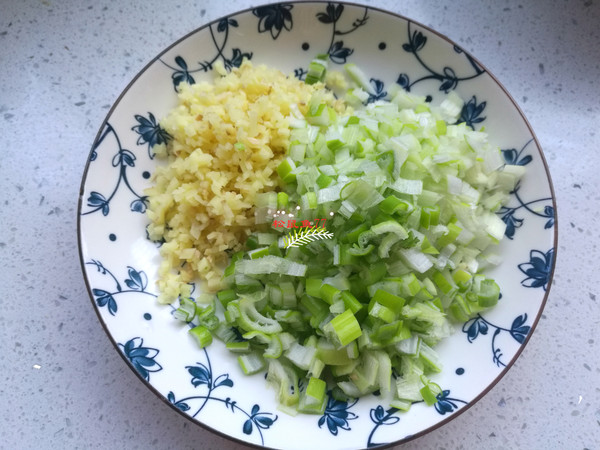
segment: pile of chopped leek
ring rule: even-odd
[[[183,298],[175,316],[195,325],[190,332],[204,348],[215,336],[224,341],[246,375],[267,371],[267,381],[274,386],[283,411],[322,414],[329,394],[338,399],[356,398],[376,391],[389,396],[393,407],[407,411],[413,402],[435,403],[441,390],[429,377],[442,370],[434,345],[452,333],[451,322],[463,322],[498,302],[500,290],[496,282],[480,272],[501,260],[492,250],[504,235],[505,225],[495,214],[525,169],[504,164],[499,150],[488,143],[486,134],[457,121],[464,102],[452,93],[436,108],[422,98],[399,89],[388,100],[369,102],[370,82],[354,65],[345,69],[355,84],[344,97],[354,112],[340,116],[315,94],[305,117],[297,111],[290,119],[291,143],[287,157],[277,169],[285,189],[260,196],[256,219],[269,230],[249,236],[246,251],[234,254],[225,275],[228,286],[214,297]],[[288,218],[314,220],[326,218],[325,226],[335,237],[294,248],[284,248],[282,236],[291,230],[270,224],[278,214],[287,223]],[[320,58],[311,63],[307,83],[323,80],[327,63]]]

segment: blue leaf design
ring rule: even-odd
[[[100,193],[93,191],[88,198],[87,203],[88,206],[96,208],[96,210],[101,209],[103,216],[107,216],[109,212],[109,207],[108,200]]]
[[[397,81],[396,82],[403,88],[408,91],[410,91],[410,80],[407,74],[403,73],[401,73],[398,77]]]
[[[384,91],[384,84],[381,80],[370,78],[370,82],[373,87],[374,94],[369,94],[368,98],[367,103],[371,103],[375,101],[385,97],[387,95],[387,91]]]
[[[234,385],[233,381],[230,379],[228,374],[223,374],[216,378],[216,379],[214,383],[214,387],[224,386],[231,387]]]
[[[118,307],[117,309],[117,304],[114,298],[115,297],[110,296],[108,300],[108,309],[110,314],[114,316],[116,314]]]
[[[549,218],[544,227],[546,229],[552,228],[554,225],[555,219],[554,208],[551,206],[546,206],[544,209],[544,216]]]
[[[439,90],[447,93],[451,90],[455,89],[458,83],[458,79],[453,69],[449,67],[445,67],[443,70],[442,84],[440,86]]]
[[[521,153],[529,142],[525,146],[521,151],[517,151],[515,148],[507,149],[502,149],[501,151],[505,160],[506,164],[519,165],[523,166],[529,164],[532,160],[532,155],[527,155],[519,159]]]
[[[513,338],[522,344],[524,341],[530,330],[530,326],[523,326],[527,320],[527,313],[519,316],[512,322],[510,333]]]
[[[379,425],[392,425],[396,423],[400,420],[399,417],[392,416],[392,415],[385,411],[383,407],[380,405],[375,408],[370,410],[370,417],[373,422]]]
[[[178,56],[175,57],[175,62],[179,67],[185,71],[189,70],[188,69],[187,63],[185,61],[182,57],[178,55]]]
[[[130,207],[131,211],[134,212],[145,213],[147,208],[148,198],[147,196],[143,196],[131,202]]]
[[[439,414],[444,415],[447,413],[451,413],[455,411],[458,407],[457,402],[466,404],[467,402],[457,399],[449,398],[450,392],[449,390],[444,390],[439,394],[436,397],[438,401],[434,405],[436,410]]]
[[[467,334],[468,341],[472,342],[480,335],[478,334],[486,335],[489,329],[487,324],[481,317],[477,317],[466,322],[463,327],[463,331]]]
[[[128,271],[129,279],[126,279],[125,282],[130,289],[144,291],[147,285],[148,280],[146,274],[142,271],[138,271],[128,265]]]
[[[198,387],[200,385],[204,384],[210,386],[212,382],[212,375],[210,371],[206,366],[198,362],[199,366],[187,366],[186,368],[192,377],[191,383],[194,387]]]
[[[517,162],[518,165],[522,165],[523,166],[531,162],[532,161],[532,157],[531,155],[527,155]]]
[[[528,277],[521,281],[521,284],[526,287],[531,287],[533,288],[542,287],[545,291],[550,277],[550,273],[554,258],[554,248],[545,253],[535,249],[530,251],[530,261],[527,263],[518,264],[518,268]]]
[[[510,149],[502,149],[501,151],[503,155],[504,159],[507,164],[514,165],[516,164],[518,155],[516,150],[517,149],[514,148]]]
[[[87,202],[88,206],[92,207],[96,207],[101,206],[107,202],[106,198],[100,193],[93,191],[88,198]]]
[[[326,12],[321,12],[317,13],[316,17],[317,17],[319,21],[325,24],[334,23],[338,21],[342,13],[344,8],[344,4],[338,4],[337,7],[330,3],[326,6]]]
[[[405,43],[402,47],[406,52],[415,53],[422,49],[425,45],[427,41],[427,37],[426,37],[419,31],[414,31],[409,40],[409,43]]]
[[[373,422],[377,423],[381,423],[385,414],[385,411],[382,406],[378,405],[375,409],[371,409],[370,413],[371,419]]]
[[[243,433],[249,435],[251,434],[253,429],[252,421],[253,420],[249,419],[245,421],[243,425]]]
[[[507,208],[503,206],[498,212],[498,214],[502,214],[501,219],[506,225],[505,236],[512,240],[514,236],[516,229],[522,226],[524,219],[517,218],[514,216],[515,210],[514,208]]]
[[[339,430],[337,429],[350,430],[350,427],[348,421],[357,418],[357,415],[348,410],[356,403],[356,401],[351,404],[347,402],[335,400],[329,392],[327,405],[323,415],[318,422],[319,429],[326,423],[329,430],[332,435],[337,436]]]
[[[184,59],[180,56],[175,56],[175,63],[183,70],[177,70],[171,75],[174,87],[177,92],[177,87],[182,83],[194,84],[195,82],[194,78],[191,75],[188,70],[188,66]]]
[[[110,293],[106,291],[99,289],[92,289],[93,294],[101,297],[110,295]]]
[[[463,107],[461,111],[461,115],[457,122],[458,123],[465,123],[474,130],[474,124],[480,123],[487,117],[480,117],[486,106],[486,102],[484,101],[479,104],[477,102],[476,96],[472,96],[472,97]]]
[[[131,167],[134,167],[134,162],[136,158],[134,154],[131,151],[127,150],[122,150],[121,155],[122,153],[122,162]]]
[[[93,289],[92,292],[96,297],[96,302],[99,307],[103,307],[108,305],[108,309],[110,314],[114,316],[117,311],[117,304],[112,294],[106,291],[99,289]]]
[[[255,418],[254,420],[257,426],[263,429],[267,429],[273,424],[277,417],[273,419],[267,416],[266,413],[262,413],[264,414],[258,414]]]
[[[337,64],[345,64],[347,59],[353,52],[353,50],[345,47],[343,41],[336,41],[331,47],[329,54],[331,61]]]
[[[279,4],[275,5],[269,5],[253,9],[253,14],[260,19],[259,20],[258,29],[259,33],[270,32],[271,36],[274,40],[277,39],[283,29],[291,31],[293,24],[291,12],[290,12],[294,5],[286,4]]]
[[[184,412],[189,410],[190,408],[190,407],[187,403],[183,402],[178,402],[174,404],[177,408]]]
[[[476,339],[479,333],[479,328],[477,323],[477,319],[472,319],[472,320],[466,323],[463,327],[463,332],[464,330],[465,332],[464,327],[470,323],[472,324],[468,327],[466,332],[467,334],[468,341],[471,342]]]
[[[162,366],[153,359],[160,353],[157,349],[143,347],[143,339],[137,337],[128,341],[124,344],[119,344],[125,355],[139,373],[148,381],[150,372],[156,372],[162,370]]]
[[[137,142],[138,145],[147,144],[149,149],[158,144],[165,144],[172,138],[168,132],[163,129],[157,121],[153,114],[149,112],[147,118],[141,115],[136,115],[134,116],[139,125],[132,126],[132,130],[139,134]],[[149,153],[150,160],[154,156]]]
[[[227,18],[223,18],[225,19],[220,20],[217,27],[217,31],[220,32],[224,32],[228,27],[228,22]]]
[[[251,60],[253,53],[242,52],[239,48],[233,48],[232,51],[233,54],[231,59],[227,59],[223,62],[227,70],[230,70],[234,67],[239,67],[242,63],[244,58]]]
[[[511,329],[515,329],[519,327],[525,323],[527,319],[527,314],[525,313],[521,315],[520,315],[514,319],[512,324]]]
[[[136,158],[134,154],[130,151],[126,149],[122,149],[113,157],[112,162],[113,167],[117,167],[121,165],[126,165],[134,168]]]

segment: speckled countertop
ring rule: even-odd
[[[79,264],[76,234],[76,210],[80,180],[93,139],[112,103],[137,72],[171,42],[210,20],[256,4],[248,1],[193,1],[177,4],[154,0],[140,2],[52,0],[0,1],[0,325],[0,448],[244,448],[193,425],[154,396],[125,365],[103,332],[88,298]],[[408,449],[461,448],[600,448],[600,315],[599,264],[600,120],[600,4],[595,0],[561,1],[405,1],[364,1],[400,13],[443,32],[478,57],[504,84],[524,111],[537,134],[549,164],[558,201],[559,247],[555,279],[544,314],[529,344],[508,374],[477,404],[445,426],[403,447]]]

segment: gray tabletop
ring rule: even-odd
[[[196,426],[171,409],[145,387],[117,354],[100,325],[87,294],[80,267],[76,235],[77,200],[80,182],[92,141],[112,103],[139,70],[174,40],[213,19],[256,4],[247,0],[172,2],[149,0],[142,2],[53,0],[0,0],[0,381],[0,448],[243,448]],[[506,0],[501,2],[409,1],[364,1],[368,4],[401,13],[444,33],[475,55],[498,77],[525,112],[546,154],[557,196],[559,237],[558,258],[553,287],[540,323],[525,350],[507,375],[478,403],[451,422],[402,448],[598,448],[600,435],[600,310],[598,228],[600,149],[600,4],[593,0],[563,1]]]

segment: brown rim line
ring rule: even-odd
[[[340,1],[339,3],[347,6],[364,8],[404,20],[426,30],[460,49],[481,67],[501,89],[514,106],[526,125],[534,141],[545,170],[551,194],[555,220],[554,229],[554,255],[549,279],[545,293],[537,315],[525,340],[503,370],[483,391],[467,404],[454,412],[448,417],[426,429],[397,441],[377,447],[383,449],[406,443],[419,438],[443,426],[465,412],[478,402],[503,378],[521,354],[528,343],[538,324],[550,293],[556,265],[558,246],[558,217],[555,193],[548,165],[539,142],[529,122],[518,104],[500,81],[475,57],[459,45],[446,36],[428,26],[402,15],[380,8],[352,2]],[[191,422],[219,436],[251,448],[276,450],[273,448],[249,443],[215,429],[186,414],[172,404],[148,381],[144,379],[120,350],[96,306],[87,275],[83,255],[81,233],[81,215],[83,203],[83,198],[90,162],[88,157],[85,167],[80,187],[77,212],[77,231],[80,265],[88,294],[99,321],[112,344],[125,363],[148,388],[163,402]],[[225,18],[235,15],[246,14],[259,7],[275,5],[279,3],[269,3],[246,8],[218,18],[188,33],[167,47],[141,69],[121,93],[110,109],[102,123],[91,147],[90,155],[108,120],[122,99],[139,78],[145,72],[166,53],[190,37]],[[287,4],[299,5],[308,4],[326,4],[330,2],[321,0],[283,2]]]

